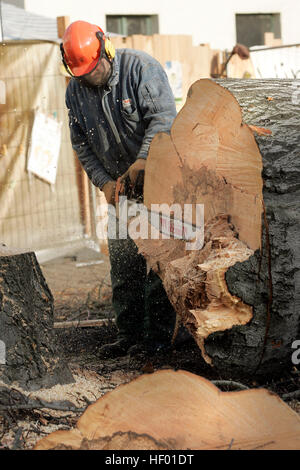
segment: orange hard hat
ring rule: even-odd
[[[69,68],[73,75],[78,77],[89,73],[95,68],[100,58],[103,42],[99,40],[99,32],[105,41],[104,33],[101,28],[97,26],[84,21],[76,21],[69,26],[66,30],[63,37],[63,45],[64,59],[66,64]]]

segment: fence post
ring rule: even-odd
[[[90,183],[88,178],[79,161],[77,156],[74,151],[76,171],[81,211],[82,222],[84,226],[84,233],[85,237],[90,238],[96,233],[95,220],[93,225],[91,206]],[[58,37],[61,38],[63,37],[65,31],[70,23],[70,16],[61,16],[57,18],[57,25]],[[66,77],[66,86],[69,83],[70,79]]]

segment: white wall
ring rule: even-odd
[[[159,14],[160,34],[189,34],[193,36],[194,44],[205,43],[210,43],[213,48],[228,49],[232,48],[236,41],[235,13],[281,13],[281,23],[283,44],[300,43],[300,29],[299,25],[300,11],[300,0],[160,0],[151,0],[151,2],[143,0],[111,0],[107,3],[96,0],[25,0],[25,8],[29,11],[50,17],[63,16],[70,16],[72,21],[80,19],[96,23],[106,29],[105,14]]]

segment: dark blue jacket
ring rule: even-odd
[[[176,116],[176,110],[174,98],[165,72],[159,62],[144,52],[128,49],[118,49],[113,64],[112,75],[106,87],[88,87],[74,79],[70,81],[66,95],[66,103],[69,110],[69,120],[72,146],[85,170],[93,184],[101,189],[109,181],[114,180],[123,175],[138,158],[147,159],[150,144],[155,134],[159,132],[169,132]]]

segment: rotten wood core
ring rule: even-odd
[[[212,220],[210,224],[206,224],[206,242],[203,249],[193,254],[174,261],[168,265],[165,277],[165,286],[172,299],[176,310],[182,312],[181,321],[192,331],[205,359],[210,365],[212,361],[205,350],[204,342],[207,337],[214,332],[227,330],[236,325],[246,325],[252,318],[252,308],[240,299],[229,292],[225,278],[226,270],[238,262],[246,261],[254,252],[249,249],[238,239],[232,225],[228,221],[228,216],[223,216]]]
[[[163,370],[150,375],[142,376],[130,383],[119,387],[112,392],[105,395],[87,409],[78,422],[76,428],[69,431],[59,431],[51,434],[37,443],[35,450],[163,450],[208,449],[212,450],[289,449],[298,449],[300,445],[300,417],[275,395],[263,389],[234,392],[222,392],[206,379],[184,371]]]

